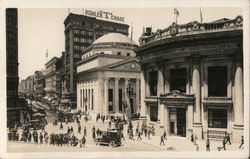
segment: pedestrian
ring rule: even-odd
[[[192,132],[191,137],[191,141],[193,144],[194,140],[194,136]]]
[[[144,131],[145,137],[147,137],[147,128],[145,126]]]
[[[226,138],[226,143],[230,143],[228,144],[231,145],[230,136],[228,132]]]
[[[164,137],[162,135],[160,141],[161,139],[160,143],[160,147],[162,144],[165,145],[164,141]]]
[[[210,151],[210,143],[209,139],[207,139],[206,146],[206,151]]]
[[[40,143],[43,144],[43,136],[41,131],[40,134]]]
[[[79,123],[78,128],[78,133],[82,134],[81,133],[81,125]]]
[[[152,126],[152,136],[156,135],[155,134],[155,129],[153,124]]]
[[[148,134],[148,138],[150,141],[150,136],[151,132],[149,129]]]
[[[105,115],[103,115],[102,119],[103,125],[105,120]]]
[[[85,126],[84,128],[84,135],[86,138],[87,135],[87,131]]]
[[[164,139],[166,139],[166,131],[165,129],[163,135]]]
[[[241,136],[241,143],[239,147],[239,150],[241,148],[244,143],[244,138],[245,137]]]
[[[109,122],[109,128],[111,128],[111,119]]]
[[[226,150],[226,146],[225,148],[226,143],[226,139],[223,139],[223,147],[221,147],[225,150]]]
[[[119,133],[121,133],[121,137],[124,141],[125,139],[122,131]]]
[[[196,142],[198,138],[197,135],[195,135],[194,140],[194,144],[198,144]]]
[[[62,121],[60,125],[60,130],[63,130],[63,126]]]
[[[95,139],[96,137],[96,136],[95,132],[92,132],[92,138]]]
[[[85,146],[86,140],[85,136],[83,136],[81,140],[81,142],[80,147]]]
[[[137,125],[136,131],[136,135],[140,134],[139,133],[139,125]]]
[[[138,136],[137,141],[138,139],[142,140],[141,136],[141,132],[138,132]]]

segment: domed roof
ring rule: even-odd
[[[94,40],[93,44],[104,43],[126,43],[131,44],[131,39],[127,36],[120,33],[109,33],[107,34],[102,36],[95,41]],[[133,41],[132,39],[132,44],[134,45],[138,45]]]

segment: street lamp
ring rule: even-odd
[[[127,92],[129,100],[128,101],[130,104],[129,103],[130,109],[129,107],[130,110],[130,114],[132,112],[131,109],[132,108],[131,105],[130,100],[131,96],[135,95],[134,94],[133,88],[131,83],[129,79],[127,87]]]

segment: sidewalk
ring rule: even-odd
[[[143,135],[142,138],[142,140],[137,140],[137,136],[134,137],[135,141],[134,139],[135,142],[140,142],[153,146],[160,148],[165,151],[197,151],[197,147],[195,144],[191,143],[191,141],[186,138],[182,137],[174,136],[168,136],[166,141],[164,139],[165,145],[160,146],[160,136],[151,136],[150,139],[149,139]],[[210,139],[210,151],[218,151],[217,147],[222,147],[222,141],[211,141]],[[240,151],[244,149],[239,149],[239,144],[237,143],[232,143],[232,145],[226,145],[226,151]],[[199,140],[201,141],[197,141],[197,144],[199,148],[198,152],[199,151],[206,151],[206,141],[204,140]],[[225,150],[220,150],[223,151]]]
[[[189,141],[185,138],[176,136],[173,136],[167,137],[167,140],[164,140],[165,143],[166,144],[161,146],[160,143],[160,136],[150,136],[150,139],[149,139],[143,135],[142,138],[142,140],[137,140],[137,136],[135,136],[135,141],[140,142],[154,146],[155,146],[162,149],[162,150],[173,151],[196,151],[196,147]]]

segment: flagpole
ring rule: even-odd
[[[200,21],[202,24],[203,20],[201,8],[200,6]]]

